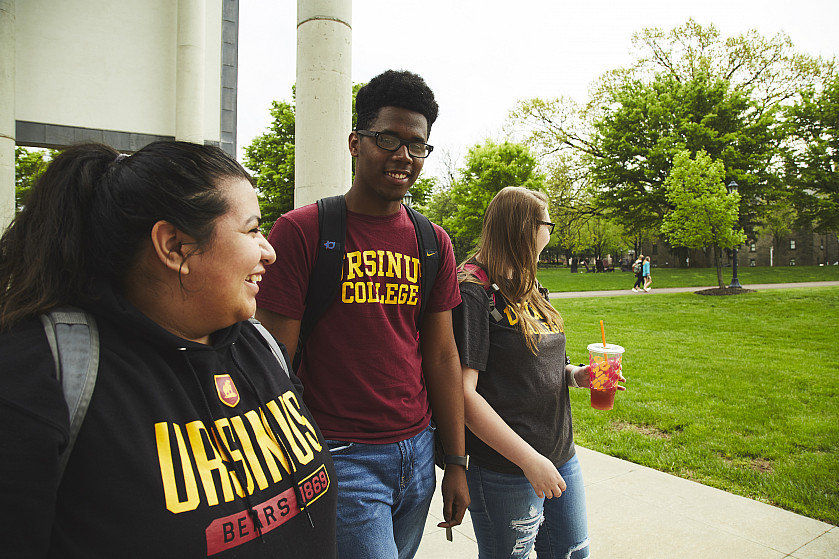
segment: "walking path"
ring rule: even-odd
[[[839,559],[839,527],[762,503],[577,446],[577,451],[584,473],[592,558],[599,559],[774,559]],[[426,531],[416,559],[477,558],[477,546],[468,512],[462,525],[454,529],[453,543],[446,540],[445,530],[435,527],[442,519],[442,502],[439,490],[440,473],[438,469],[438,486],[426,524]],[[551,293],[551,298],[644,295],[627,290],[616,291]],[[801,283],[744,285],[749,289],[777,289],[795,287],[839,286],[839,281]],[[654,289],[646,294],[697,291],[704,287]]]
[[[550,293],[550,299],[568,298],[597,297],[628,295],[645,295],[657,293],[668,293],[693,292],[718,287],[716,286],[706,286],[703,287],[652,288],[650,292],[634,292],[630,289],[617,290],[575,292],[560,292]],[[820,281],[818,282],[782,283],[766,284],[751,284],[743,285],[743,288],[757,290],[808,287],[820,287],[839,286],[839,281]]]
[[[839,527],[762,503],[577,446],[577,451],[584,473],[592,559],[839,559]],[[442,518],[442,503],[439,490],[440,473],[438,469],[438,487],[426,525],[426,531],[416,559],[477,558],[477,546],[468,512],[463,524],[453,530],[453,542],[446,541],[445,530],[435,526]]]

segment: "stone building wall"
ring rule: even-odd
[[[756,240],[750,240],[738,249],[738,263],[739,267],[750,266],[784,266],[797,265],[801,266],[832,265],[839,262],[839,241],[835,233],[815,233],[810,230],[799,230],[778,240],[777,247],[771,235],[762,235]],[[671,247],[663,238],[658,241],[644,244],[641,251],[644,255],[650,255],[653,266],[674,268],[695,267],[710,267],[714,265],[713,250],[709,248],[693,250]],[[723,250],[723,265],[731,265],[731,251]]]

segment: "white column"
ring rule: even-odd
[[[348,151],[348,136],[351,130],[352,116],[352,95],[351,66],[352,32],[351,23],[352,0],[298,0],[295,148],[295,188],[294,205],[298,208],[322,197],[344,193],[349,189],[351,181],[351,158]]]
[[[14,218],[15,186],[15,62],[16,50],[15,17],[15,0],[0,0],[0,235]]]
[[[202,144],[205,138],[203,126],[204,92],[205,0],[178,0],[178,7],[176,78],[176,120],[175,133],[176,139]]]

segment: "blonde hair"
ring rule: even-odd
[[[543,332],[539,319],[525,310],[528,305],[541,315],[551,330],[563,331],[564,327],[560,313],[540,294],[536,278],[538,259],[536,252],[537,235],[549,201],[544,193],[521,187],[505,187],[497,193],[486,209],[482,230],[477,249],[466,261],[479,254],[482,266],[486,268],[490,284],[495,283],[506,300],[510,304],[518,306],[519,326],[528,347],[535,354],[538,350],[537,344]],[[458,278],[460,282],[482,283],[471,273],[461,268]]]

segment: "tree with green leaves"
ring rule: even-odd
[[[35,182],[46,169],[57,151],[55,150],[34,150],[30,151],[23,147],[15,147],[15,208],[17,213],[25,204],[28,193]]]
[[[581,104],[565,97],[552,100],[532,99],[519,102],[510,115],[510,124],[539,155],[572,154],[580,166],[590,166],[601,188],[600,203],[633,238],[641,239],[649,230],[657,230],[662,216],[668,209],[661,185],[677,151],[703,149],[726,163],[727,176],[741,184],[743,222],[748,230],[762,221],[768,210],[782,196],[781,183],[782,169],[778,146],[785,138],[777,136],[777,108],[835,71],[835,59],[825,60],[795,52],[791,39],[782,33],[768,39],[753,30],[737,36],[725,37],[712,25],[703,26],[690,19],[685,24],[666,32],[657,28],[644,29],[633,36],[633,47],[638,56],[633,66],[606,71],[591,87],[589,100]]]
[[[812,225],[817,232],[839,232],[839,77],[835,77],[826,84],[820,94],[814,88],[803,92],[801,101],[787,110],[787,129],[792,139],[786,159],[786,177],[791,190],[791,199],[797,211],[800,225]]]
[[[826,60],[796,52],[790,38],[781,32],[768,40],[755,30],[733,37],[724,37],[714,25],[702,26],[690,18],[685,24],[668,31],[657,28],[646,28],[632,35],[633,48],[638,57],[630,67],[613,69],[600,76],[590,88],[590,98],[583,103],[564,97],[549,100],[535,99],[520,101],[510,115],[510,125],[525,135],[527,141],[539,154],[551,154],[565,149],[597,156],[595,147],[590,144],[591,123],[601,118],[603,110],[613,103],[615,94],[628,82],[637,81],[649,83],[657,76],[669,76],[679,83],[688,83],[704,75],[711,81],[728,81],[732,92],[739,92],[754,102],[755,110],[760,113],[773,109],[778,103],[787,102],[835,71],[835,59]]]
[[[432,194],[436,187],[437,183],[437,179],[434,177],[424,177],[420,176],[413,184],[409,191],[412,197],[412,207],[423,213],[425,213],[426,206],[430,201]]]
[[[263,230],[267,232],[276,219],[294,207],[295,169],[295,107],[296,91],[292,88],[292,102],[282,101],[273,101],[270,111],[272,121],[267,131],[254,139],[252,143],[244,148],[245,154],[244,165],[253,172],[263,221]],[[365,84],[355,84],[352,89],[352,127],[355,127],[357,116],[355,108],[355,97],[358,90]]]
[[[649,84],[639,80],[628,81],[615,91],[611,104],[594,124],[595,134],[592,141],[596,154],[591,163],[592,174],[599,187],[598,204],[628,230],[643,230],[657,227],[670,208],[663,185],[670,172],[676,154],[684,149],[693,154],[703,151],[723,162],[727,176],[740,184],[744,203],[742,212],[746,223],[756,223],[766,199],[772,199],[779,182],[772,165],[778,153],[778,141],[775,131],[774,111],[758,112],[755,103],[742,93],[731,89],[728,82],[702,74],[687,82],[680,82],[673,75],[657,75]]]
[[[549,200],[549,212],[551,219],[556,225],[551,243],[547,246],[552,248],[554,240],[562,250],[566,259],[593,251],[590,221],[600,219],[598,209],[593,206],[585,176],[578,174],[580,169],[570,155],[566,153],[550,159],[544,166],[547,171],[545,190]]]
[[[251,144],[245,147],[244,165],[253,172],[264,228],[270,229],[271,225],[284,213],[293,209],[295,177],[294,171],[295,139],[295,105],[284,101],[273,101],[270,111],[273,120],[267,132],[255,138]]]
[[[796,97],[799,91],[808,87],[833,70],[835,62],[796,52],[791,40],[783,31],[768,39],[753,29],[737,36],[724,38],[714,25],[703,26],[690,18],[685,24],[666,32],[658,28],[647,28],[633,35],[632,44],[639,57],[629,72],[637,76],[667,75],[684,84],[706,74],[715,80],[723,80],[729,83],[732,91],[741,93],[754,101],[756,110],[762,113]]]
[[[664,182],[665,195],[672,207],[664,216],[660,230],[673,246],[695,249],[711,246],[715,248],[715,261],[719,287],[723,288],[721,249],[729,249],[744,243],[746,238],[739,226],[739,207],[740,197],[737,192],[728,193],[724,182],[725,170],[722,160],[713,160],[705,151],[699,151],[693,159],[689,150],[683,150],[676,154],[672,167]]]
[[[459,246],[473,247],[481,232],[485,210],[492,198],[505,186],[520,186],[535,190],[544,190],[544,177],[537,169],[537,161],[526,146],[508,141],[498,143],[488,140],[471,148],[466,156],[465,167],[460,170],[459,176],[450,193],[450,200],[455,210],[455,214],[443,220],[443,225],[451,236],[459,239]],[[460,260],[466,254],[457,254]]]

